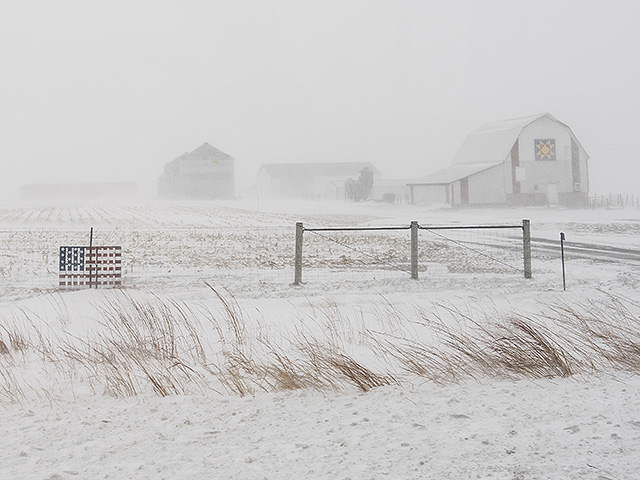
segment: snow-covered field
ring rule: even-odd
[[[554,208],[455,210],[372,204],[319,203],[262,203],[236,202],[96,206],[0,207],[0,409],[4,434],[0,440],[0,479],[137,478],[352,478],[640,479],[640,262],[567,253],[567,292],[563,291],[559,250],[542,248],[545,240],[558,240],[561,230],[571,242],[640,251],[640,212],[636,210],[569,210]],[[306,233],[304,285],[292,287],[295,222],[302,221],[307,227],[422,224],[518,224],[530,218],[533,238],[533,279],[524,279],[517,236],[509,234],[456,237],[455,242],[473,247],[452,249],[437,245],[434,238],[421,233],[420,280],[411,280],[406,270],[408,233],[373,233],[321,243]],[[90,226],[96,243],[123,246],[123,290],[57,291],[58,246],[87,244]]]

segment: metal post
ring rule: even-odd
[[[563,232],[560,232],[561,257],[562,265],[563,288],[563,291],[566,291],[566,282],[565,269],[564,248],[564,244],[565,236]]]
[[[303,236],[304,228],[302,222],[297,222],[296,225],[295,253],[294,283],[294,285],[300,285],[302,282],[302,258]]]
[[[89,269],[89,288],[91,288],[92,284],[92,248],[93,232],[93,228],[92,226],[90,232],[89,253],[89,263],[88,261]],[[97,280],[96,282],[96,289],[97,287]]]
[[[522,223],[523,233],[524,274],[524,277],[529,279],[532,278],[531,255],[531,242],[530,223],[530,219],[523,219]]]
[[[411,277],[414,281],[418,279],[418,221],[412,221],[411,225]]]

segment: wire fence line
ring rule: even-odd
[[[465,243],[443,235],[438,233],[432,229],[427,229],[431,234],[439,237],[439,238],[452,243],[464,249],[466,249],[481,257],[484,257],[495,263],[506,267],[511,270],[519,273],[523,271],[523,269],[510,264],[504,261],[496,256],[481,250],[478,248],[474,248]],[[476,245],[482,245],[487,246],[487,243],[475,242]]]
[[[599,208],[610,209],[623,209],[628,208],[640,210],[640,197],[633,195],[617,193],[619,194],[601,194],[588,196],[588,206],[593,209]]]
[[[252,282],[257,285],[290,285],[295,276],[295,226],[257,226],[243,227],[224,226],[187,228],[179,226],[167,228],[153,227],[98,228],[94,232],[94,245],[118,245],[122,247],[122,285],[126,287],[189,286],[207,280],[241,286]],[[317,241],[309,243],[304,261],[308,279],[354,281],[365,278],[406,278],[412,275],[411,244],[407,231],[411,231],[412,225],[396,227],[322,227],[308,230]],[[59,247],[65,245],[88,245],[90,228],[84,224],[60,228],[13,228],[0,230],[0,296],[9,291],[28,291],[55,289],[58,281]],[[434,239],[420,241],[419,270],[430,275],[453,273],[475,273],[483,271],[497,271],[506,251],[512,252],[513,264],[517,263],[518,238],[477,231],[470,229],[451,230],[444,236],[446,226],[420,226],[420,230],[432,230]],[[488,260],[483,264],[477,260],[483,257]],[[488,232],[499,232],[499,226]],[[497,247],[501,254],[494,254]]]
[[[372,280],[406,281],[415,277],[468,282],[491,275],[497,279],[525,273],[524,224],[502,225],[421,225],[394,226],[334,227],[305,228],[302,263],[305,282],[323,288],[350,283],[356,286]],[[293,222],[289,225],[192,227],[96,228],[94,245],[122,245],[122,285],[126,288],[189,288],[209,282],[229,287],[236,291],[268,292],[277,290],[284,295],[292,283],[296,285],[296,233],[298,228]],[[85,245],[89,240],[89,227],[85,224],[60,228],[0,228],[0,298],[27,297],[40,291],[55,291],[58,280],[59,247],[66,244]],[[637,250],[585,243],[567,242],[565,246],[569,259],[593,262],[626,262],[631,265],[640,262],[640,254]],[[559,256],[558,241],[534,238],[531,243],[540,265]],[[412,245],[412,233],[416,233],[416,243]]]
[[[332,231],[328,229],[310,229],[309,232],[322,238],[330,242],[332,242],[352,252],[357,253],[361,258],[360,259],[356,258],[356,261],[367,266],[367,263],[365,259],[372,260],[377,263],[385,265],[391,269],[395,269],[405,273],[410,273],[410,270],[392,262],[388,261],[388,259],[377,256],[355,247],[351,246],[346,243],[319,233],[321,231]],[[376,230],[378,229],[363,229],[363,231],[369,231]],[[357,231],[357,229],[350,229],[346,231]],[[395,230],[390,228],[384,230]]]
[[[209,281],[242,289],[251,284],[260,288],[287,288],[295,279],[295,225],[258,227],[134,228],[98,229],[95,234],[95,244],[117,244],[122,246],[122,281],[124,287],[155,288],[159,286],[187,287]],[[410,279],[412,271],[410,224],[397,227],[336,227],[306,228],[303,262],[305,282],[356,282],[367,279]],[[484,274],[509,275],[523,272],[523,225],[418,225],[418,270],[420,277],[425,279],[459,275],[461,279]],[[58,249],[63,244],[86,244],[90,230],[83,225],[75,228],[46,229],[42,228],[0,229],[0,297],[6,292],[20,290],[24,292],[55,288],[57,281]],[[630,249],[620,252],[612,247],[568,242],[566,246],[570,259],[600,262],[617,260],[637,263],[638,252]],[[539,261],[546,261],[559,255],[556,241],[534,238],[533,249]]]
[[[156,228],[152,227],[134,228],[128,227],[95,229],[93,245],[118,245],[122,247],[122,286],[156,289],[167,286],[188,287],[207,281],[238,285],[238,289],[244,288],[243,284],[259,284],[263,283],[289,285],[293,274],[293,228],[289,226],[235,227]],[[57,289],[59,276],[59,248],[65,245],[89,245],[90,228],[85,225],[60,228],[13,228],[0,230],[0,298],[26,297],[39,291],[48,291]]]
[[[507,224],[461,225],[419,225],[416,220],[408,226],[330,227],[306,228],[301,221],[296,224],[296,252],[294,284],[299,285],[302,281],[303,266],[307,272],[317,267],[339,269],[353,268],[357,264],[366,264],[371,269],[384,269],[410,273],[411,279],[418,279],[419,271],[425,271],[435,262],[442,262],[449,256],[447,271],[479,271],[495,270],[496,265],[511,271],[524,273],[525,278],[531,278],[530,221],[525,219],[520,225]],[[331,248],[308,241],[305,247],[304,232],[341,246],[354,256],[341,255],[339,259],[331,258]],[[391,246],[387,244],[392,232],[402,232],[411,231],[409,240],[405,233]],[[419,241],[419,230],[427,230],[432,236],[429,242]],[[512,231],[516,234],[502,234],[499,242],[492,239],[497,231]],[[473,240],[459,238],[472,232]],[[523,267],[515,267],[515,261],[522,260]],[[451,230],[447,235],[437,231]],[[484,265],[477,261],[484,258]],[[303,256],[303,245],[307,253]],[[354,235],[361,236],[354,240]],[[371,240],[377,237],[378,242]]]

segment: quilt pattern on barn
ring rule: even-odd
[[[535,150],[536,160],[543,160],[556,161],[556,148],[555,139],[535,139]]]

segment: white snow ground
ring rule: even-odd
[[[640,479],[640,376],[618,371],[562,378],[509,380],[488,378],[438,385],[419,377],[404,376],[400,385],[381,386],[364,393],[349,385],[338,391],[301,390],[252,393],[243,397],[207,388],[161,398],[148,389],[133,397],[115,398],[105,393],[100,380],[93,384],[79,371],[53,367],[38,359],[15,356],[16,370],[2,370],[2,389],[13,385],[6,371],[15,372],[24,395],[1,397],[0,479],[189,479],[193,478],[232,479],[383,479]],[[640,215],[638,211],[576,211],[557,209],[474,211],[425,210],[409,207],[333,204],[260,205],[262,213],[250,212],[250,205],[237,204],[157,205],[96,209],[40,208],[6,208],[0,212],[0,223],[6,246],[26,230],[33,241],[21,253],[4,249],[0,322],[13,326],[29,318],[53,340],[94,335],[97,307],[113,296],[112,291],[55,292],[55,247],[68,232],[86,230],[88,226],[144,234],[145,229],[185,229],[185,245],[194,240],[194,230],[254,222],[288,228],[295,220],[371,224],[396,224],[416,220],[436,224],[451,223],[512,222],[531,217],[534,236],[556,239],[560,230],[570,239],[640,249]],[[336,307],[348,317],[379,322],[384,315],[374,316],[391,304],[402,316],[418,309],[429,312],[444,304],[487,311],[535,313],[555,302],[579,303],[613,294],[638,301],[639,266],[620,263],[596,263],[568,258],[569,289],[562,293],[558,259],[535,263],[533,280],[467,277],[361,282],[357,278],[334,280],[330,286],[309,283],[301,288],[290,288],[284,275],[279,285],[235,285],[231,292],[248,318],[276,339],[322,310]],[[125,289],[134,296],[173,299],[188,305],[210,305],[212,292],[202,285],[207,273],[159,278],[150,267],[146,274],[125,273],[135,279]],[[342,333],[350,342],[357,337],[345,321]]]
[[[409,387],[382,387],[366,393],[345,392],[323,395],[314,392],[300,391],[239,397],[189,395],[160,398],[148,396],[124,400],[92,396],[71,402],[8,406],[2,413],[3,435],[0,442],[1,478],[12,479],[114,479],[190,479],[194,478],[231,479],[329,478],[344,479],[457,479],[461,478],[534,479],[635,479],[640,474],[640,380],[637,376],[617,379],[574,379],[527,381],[497,381],[441,386],[425,383]]]

